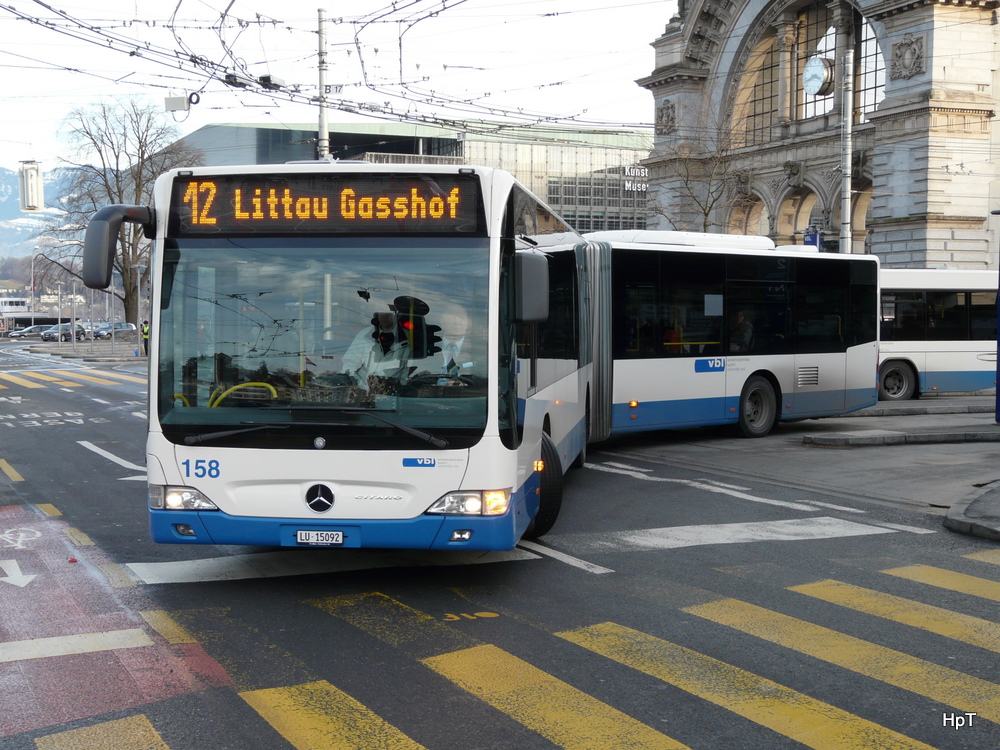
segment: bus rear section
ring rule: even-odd
[[[872,405],[876,400],[877,348],[877,260],[870,256],[841,256],[776,249],[768,238],[646,231],[634,242],[631,234],[609,232],[590,235],[595,267],[604,268],[608,292],[600,310],[597,347],[611,363],[608,386],[602,391],[608,434],[733,424],[749,437],[768,435],[777,421],[841,414]]]

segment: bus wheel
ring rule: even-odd
[[[524,535],[527,539],[537,539],[551,530],[558,516],[561,507],[563,492],[563,478],[560,459],[553,443],[547,434],[543,434],[541,446],[541,458],[544,463],[540,479],[540,502],[538,512],[527,528]]]
[[[747,437],[763,437],[770,433],[777,419],[777,400],[773,386],[766,378],[759,376],[752,376],[746,383],[741,394],[739,409],[739,427],[743,435]]]
[[[879,376],[879,400],[892,401],[912,399],[916,388],[916,375],[909,365],[900,361],[887,361],[881,366]]]

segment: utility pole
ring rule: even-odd
[[[317,144],[317,159],[326,160],[329,156],[329,131],[326,95],[327,91],[327,54],[326,31],[326,10],[321,8],[318,11],[318,35],[319,81],[319,126]]]
[[[854,54],[851,35],[848,33],[848,42],[844,52],[843,71],[842,128],[842,151],[841,174],[842,185],[841,208],[840,253],[852,253],[852,224],[851,220],[852,200],[851,186],[852,182],[852,132],[854,108],[853,103],[853,60]]]

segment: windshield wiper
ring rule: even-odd
[[[276,406],[274,407],[261,407],[265,409],[300,411],[330,411],[340,413],[363,414],[392,427],[404,433],[417,438],[436,448],[446,448],[449,443],[444,439],[389,418],[375,410],[363,407],[337,406],[325,406],[321,407],[309,406]],[[311,424],[307,421],[292,423],[297,426]]]
[[[274,423],[234,429],[187,436],[182,440],[185,445],[192,445],[223,438],[268,429],[286,429],[291,426],[290,424]]]

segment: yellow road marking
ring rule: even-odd
[[[734,599],[726,600],[685,608],[685,611],[838,666],[926,697],[995,722],[1000,720],[1000,686],[918,658],[810,623]]]
[[[5,460],[0,459],[0,469],[12,481],[24,481],[23,477]]]
[[[671,684],[812,748],[827,750],[932,750],[929,746],[767,679],[678,645],[614,623],[604,623],[585,628],[555,634],[587,649]]]
[[[64,530],[65,535],[75,544],[79,546],[93,546],[94,544],[90,537],[83,532],[73,527],[69,527]]]
[[[46,515],[50,517],[57,517],[63,515],[53,504],[47,503],[40,503],[35,506],[40,510]]]
[[[151,610],[149,611],[141,611],[140,615],[145,619],[147,623],[171,644],[196,643],[197,641],[189,632],[166,612],[161,610]]]
[[[27,376],[46,382],[50,382],[59,385],[77,387],[82,387],[83,384],[65,380],[51,376],[45,373],[33,371],[24,371],[20,374]]]
[[[106,563],[98,566],[107,581],[115,588],[125,588],[136,586],[136,581],[131,577],[123,566],[112,563]]]
[[[44,388],[46,386],[17,376],[5,373],[0,373],[0,379],[2,379],[20,386],[28,388]]]
[[[63,377],[77,379],[100,384],[112,385],[117,384],[116,381],[84,374],[82,372],[72,371],[65,371],[51,370],[55,374]]]
[[[1000,550],[993,549],[965,555],[963,557],[974,560],[997,565],[1000,565]]]
[[[599,750],[633,748],[661,748],[680,749],[686,746],[493,645],[482,645],[473,648],[424,659],[423,663],[494,707],[563,748]]]
[[[956,640],[1000,653],[1000,624],[884,593],[832,580],[825,580],[814,583],[790,587],[790,591],[798,592],[818,599],[938,634]]]
[[[154,644],[145,632],[139,629],[123,630],[42,638],[30,640],[0,643],[0,663],[6,663],[33,659],[148,646]]]
[[[116,750],[171,750],[146,716],[140,715],[36,738],[35,743],[37,750],[107,750],[112,747]]]
[[[995,601],[1000,601],[1000,583],[986,579],[924,565],[915,565],[880,571],[883,573],[910,580]]]
[[[138,383],[147,384],[148,382],[148,378],[134,376],[112,371],[102,371],[102,375],[108,377],[116,378]]]
[[[241,692],[240,696],[266,720],[297,750],[355,750],[359,748],[379,748],[383,750],[417,750],[423,747],[385,721],[347,694],[324,680],[296,686]]]

